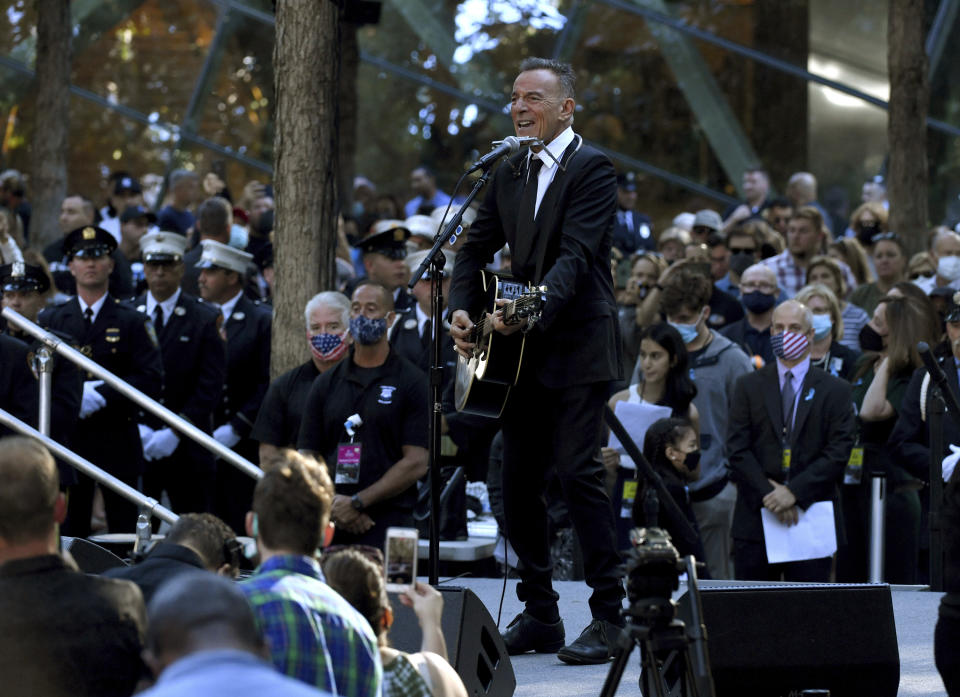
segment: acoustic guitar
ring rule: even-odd
[[[469,359],[459,355],[455,384],[455,406],[458,411],[496,418],[502,413],[511,387],[516,384],[523,356],[525,335],[519,332],[506,336],[494,331],[492,320],[488,321],[488,315],[502,308],[504,324],[519,324],[525,317],[531,322],[538,320],[546,299],[546,287],[529,285],[516,281],[505,275],[483,270],[481,274],[483,287],[488,297],[488,304],[485,312],[475,322],[469,341],[475,344]],[[510,301],[501,308],[496,307],[498,299]]]

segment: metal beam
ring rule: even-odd
[[[960,4],[957,0],[941,0],[930,30],[925,43],[925,48],[928,58],[928,77],[932,80],[939,65],[942,55],[950,34],[950,29],[954,26]]]

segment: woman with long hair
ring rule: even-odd
[[[410,654],[391,648],[387,638],[387,633],[393,621],[393,610],[386,592],[382,568],[355,549],[345,549],[323,557],[321,565],[327,584],[347,600],[370,624],[378,638],[383,669],[382,697],[467,697],[467,691],[461,679],[447,661],[445,641],[441,629],[441,620],[443,601],[441,594],[429,585],[418,582],[404,593],[397,595],[401,603],[413,608],[420,624],[422,635],[421,652]]]
[[[857,283],[857,287],[874,281],[874,275],[870,263],[870,258],[865,248],[854,238],[849,237],[836,240],[828,245],[828,255],[847,264]],[[870,248],[871,252],[873,248],[871,244]]]
[[[698,391],[690,377],[688,352],[681,336],[675,328],[663,321],[645,328],[640,336],[639,351],[641,372],[637,383],[615,394],[609,401],[610,408],[614,410],[619,402],[670,407],[672,417],[687,419],[692,424],[699,442],[699,414],[692,401]],[[629,517],[631,495],[637,475],[635,462],[620,448],[602,447],[601,453],[606,473],[606,486],[612,498],[617,519],[618,541],[622,548],[629,546],[629,531],[632,526]],[[632,433],[639,448],[644,440],[645,433]]]
[[[898,416],[902,400],[914,370],[923,365],[915,346],[920,340],[934,346],[939,338],[932,326],[929,305],[910,297],[887,297],[879,303],[871,320],[861,331],[861,343],[865,352],[854,373],[852,394],[858,413],[859,441],[854,451],[862,460],[862,467],[848,467],[846,484],[843,488],[843,508],[847,529],[847,546],[838,552],[837,577],[839,581],[864,581],[867,576],[867,564],[869,505],[869,471],[879,469],[885,473],[887,493],[886,499],[885,580],[896,583],[916,583],[920,534],[922,473],[907,472],[890,454],[885,444]]]

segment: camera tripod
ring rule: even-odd
[[[675,618],[676,606],[669,597],[658,596],[632,599],[626,614],[626,624],[621,633],[615,656],[599,697],[614,697],[634,646],[639,646],[641,653],[640,689],[644,697],[714,697],[715,693],[711,673],[696,577],[695,561],[692,556],[685,558],[693,621],[689,628],[681,621]]]

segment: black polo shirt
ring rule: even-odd
[[[356,485],[337,485],[337,494],[350,495],[367,487],[377,480],[403,456],[402,446],[411,445],[426,448],[428,439],[428,393],[426,376],[419,368],[391,350],[382,366],[363,369],[354,363],[352,348],[350,355],[315,380],[311,388],[303,414],[297,448],[322,453],[334,478],[338,445],[349,441],[344,424],[348,417],[356,413],[364,420],[354,441],[362,444],[359,481]],[[411,486],[408,490],[388,502],[382,502],[371,507],[370,514],[375,520],[377,508],[397,508],[412,509],[416,500],[416,486]]]
[[[270,385],[262,403],[251,436],[252,440],[280,447],[296,447],[302,415],[306,406],[308,396],[313,383],[320,373],[311,359],[275,379]]]

